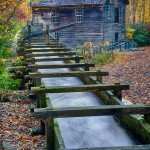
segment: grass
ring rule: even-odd
[[[92,62],[95,63],[96,66],[101,66],[113,63],[118,63],[118,62],[123,60],[127,58],[126,57],[123,52],[102,52],[97,54],[92,58]]]

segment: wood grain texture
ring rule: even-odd
[[[101,105],[103,106],[99,106],[83,107],[72,107],[70,108],[66,107],[60,108],[56,108],[52,109],[46,108],[35,109],[34,112],[34,116],[39,119],[52,117],[57,118],[75,117],[92,116],[98,116],[115,115],[122,115],[139,114],[150,114],[150,106],[142,105]]]
[[[31,88],[31,92],[36,93],[41,93],[39,92],[44,93],[42,92],[49,93],[57,93],[72,92],[81,92],[86,91],[97,90],[101,91],[114,90],[127,90],[129,89],[129,85],[127,84],[122,84],[118,85],[112,84],[111,85],[107,84],[98,84],[100,85],[95,84],[91,84],[89,85],[73,86],[53,86],[47,87],[43,86],[39,87],[33,87]]]

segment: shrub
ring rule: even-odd
[[[99,66],[104,65],[108,63],[113,62],[114,58],[114,53],[112,52],[108,52],[104,51],[100,53],[97,53],[93,59],[93,62],[97,65],[95,66]]]
[[[133,40],[134,39],[134,35],[135,29],[130,28],[126,28],[126,38],[129,40]]]
[[[7,72],[2,72],[4,73],[0,75],[0,89],[3,90],[16,90],[20,87],[21,81],[20,79],[15,80],[11,78],[11,74]]]
[[[150,31],[148,30],[144,27],[140,26],[141,27],[136,27],[136,30],[134,34],[135,43],[136,41],[138,45],[141,46],[145,46],[149,44],[150,44]]]

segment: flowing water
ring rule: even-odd
[[[94,117],[86,117],[58,118],[57,121],[59,125],[60,129],[66,148],[89,148],[100,147],[121,146],[125,146],[136,145],[137,143],[129,134],[125,129],[121,127],[119,123],[111,116],[98,116]],[[67,107],[77,107],[96,106],[101,105],[99,99],[94,95],[90,92],[72,92],[70,93],[49,93],[48,95],[54,108]],[[82,85],[83,83],[78,78],[74,77],[60,77],[56,78],[44,78],[42,79],[46,87],[47,86],[65,86]],[[63,68],[57,69],[39,69],[40,72],[66,72],[71,70],[69,69]],[[53,61],[49,62],[40,62],[37,64],[61,64],[64,62],[60,61]]]

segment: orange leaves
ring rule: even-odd
[[[20,21],[21,20],[25,20],[27,19],[28,9],[28,0],[1,0],[2,2],[0,4],[0,20],[2,17],[2,19],[7,21],[7,19],[12,18],[10,19],[16,20],[16,19]]]
[[[9,146],[19,149],[17,150],[28,149],[41,149],[39,150],[45,149],[45,136],[40,136],[42,135],[32,137],[31,135],[30,137],[30,133],[33,129],[34,128],[38,128],[39,126],[39,122],[36,120],[35,120],[33,116],[30,112],[29,108],[31,104],[31,101],[30,103],[28,102],[26,104],[26,101],[29,101],[28,98],[27,96],[26,98],[27,91],[13,91],[9,93],[10,97],[10,102],[4,103],[2,105],[2,122],[0,122],[0,126],[2,130],[0,130],[0,141],[2,141],[8,145],[11,145]],[[18,97],[20,100],[20,102],[18,102]]]
[[[129,100],[133,103],[139,103],[146,104],[150,104],[149,97],[150,99],[150,86],[149,81],[150,69],[149,71],[150,65],[149,61],[150,59],[150,46],[146,51],[140,52],[132,52],[124,53],[125,57],[124,56],[122,60],[121,58],[120,61],[118,57],[122,58],[118,55],[117,58],[117,60],[115,64],[108,65],[103,67],[104,70],[109,71],[110,75],[107,77],[105,77],[105,82],[108,83],[121,82],[125,82],[129,83],[130,87],[130,90],[128,91],[123,91],[123,97],[128,100]]]

